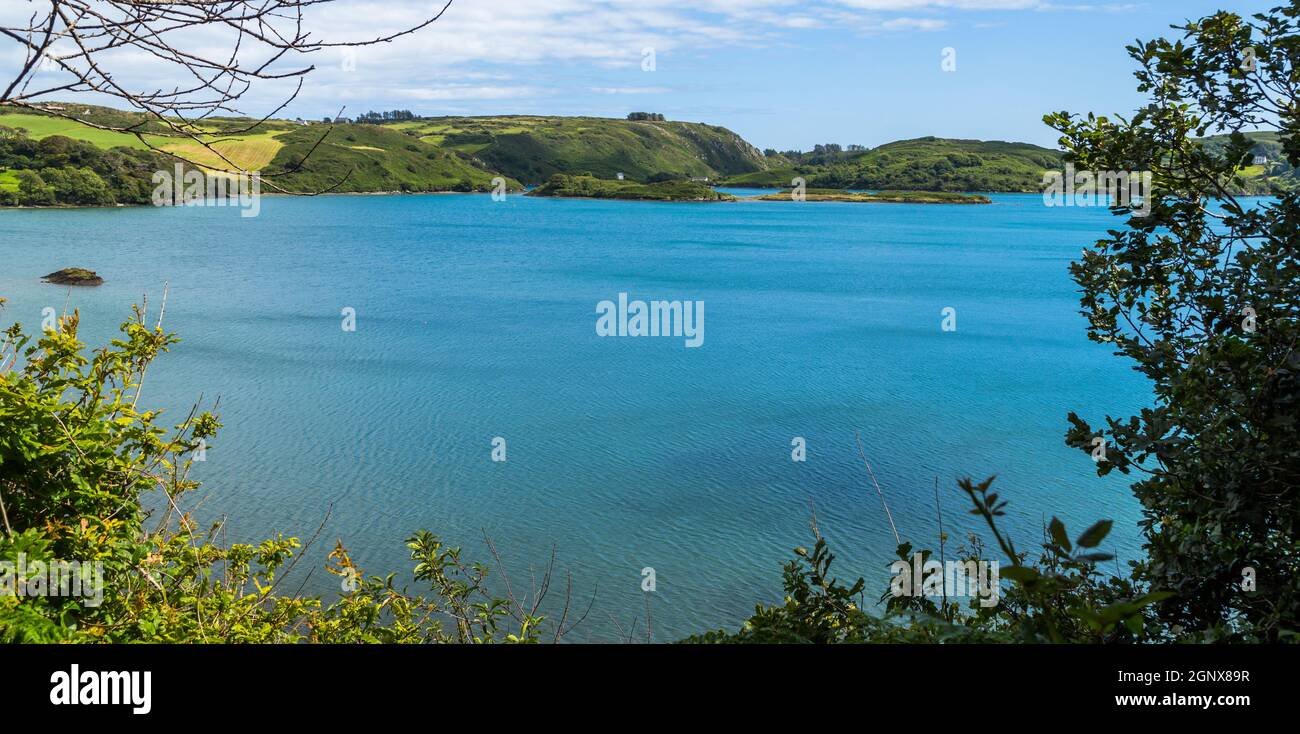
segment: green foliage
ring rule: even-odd
[[[0,560],[15,564],[76,562],[103,565],[102,599],[97,606],[72,595],[0,595],[0,642],[530,642],[539,641],[548,623],[534,602],[528,606],[490,594],[485,567],[463,561],[460,552],[423,531],[407,539],[417,581],[429,583],[432,595],[414,595],[396,587],[393,576],[369,577],[356,567],[340,542],[329,556],[329,571],[344,578],[342,596],[333,601],[289,592],[280,585],[305,551],[297,538],[279,536],[256,543],[224,544],[221,522],[205,530],[182,507],[199,484],[189,476],[196,451],[209,451],[220,427],[218,416],[195,409],[171,430],[163,428],[160,413],[137,407],[144,378],[152,361],[178,341],[138,310],[111,345],[87,355],[77,336],[79,318],[75,311],[33,344],[17,325],[6,330],[0,349]]]
[[[689,638],[684,642],[707,643],[1124,643],[1160,640],[1162,632],[1152,623],[1152,605],[1170,596],[1167,592],[1145,593],[1134,583],[1098,573],[1096,564],[1112,559],[1111,555],[1092,551],[1110,531],[1109,520],[1094,524],[1071,545],[1064,524],[1054,517],[1037,561],[1030,565],[996,524],[1007,504],[990,490],[992,478],[978,484],[963,479],[958,485],[973,505],[972,513],[983,519],[1007,562],[1000,567],[1000,576],[1012,583],[1002,585],[997,605],[984,607],[974,596],[964,605],[938,592],[913,595],[885,591],[880,598],[885,610],[880,616],[865,611],[863,577],[846,586],[830,573],[833,557],[819,533],[813,551],[795,548],[796,559],[784,568],[785,600],[781,606],[759,607],[737,632],[715,631]],[[975,563],[986,562],[980,537],[973,535],[957,561]],[[912,564],[913,546],[904,542],[896,553],[905,566]],[[931,551],[921,551],[923,562],[935,559]]]
[[[1244,131],[1240,133],[1252,144],[1249,153],[1251,161],[1239,171],[1239,181],[1230,182],[1230,189],[1235,193],[1266,195],[1276,190],[1293,190],[1300,186],[1300,170],[1290,164],[1283,148],[1283,142],[1278,133],[1270,131]],[[1223,156],[1233,141],[1232,135],[1212,135],[1198,141],[1214,155]],[[1264,162],[1256,164],[1254,160],[1256,156],[1263,157]]]
[[[1107,417],[1099,428],[1072,413],[1068,442],[1090,453],[1099,437],[1108,447],[1097,472],[1141,473],[1133,489],[1143,506],[1147,557],[1138,573],[1178,595],[1162,604],[1162,618],[1210,639],[1275,641],[1295,637],[1300,620],[1300,364],[1300,264],[1297,235],[1300,201],[1295,192],[1277,191],[1277,197],[1249,205],[1231,195],[1256,143],[1238,131],[1248,127],[1271,127],[1291,167],[1300,161],[1293,102],[1296,96],[1300,2],[1247,19],[1225,12],[1185,25],[1181,41],[1159,40],[1132,46],[1140,89],[1151,101],[1130,119],[1049,115],[1076,166],[1095,170],[1151,170],[1156,194],[1150,216],[1133,218],[1085,251],[1071,272],[1083,290],[1082,313],[1089,319],[1089,338],[1112,346],[1152,382],[1156,405],[1130,418]],[[1225,144],[1202,145],[1207,130],[1233,130]],[[1242,61],[1252,54],[1257,61],[1252,70]]]
[[[151,152],[122,147],[104,150],[91,143],[55,135],[36,140],[28,137],[23,131],[0,128],[0,169],[12,172],[17,187],[0,187],[0,205],[23,205],[30,206],[139,204],[148,203],[153,189],[152,176],[156,170],[171,170],[173,162],[170,158]]]

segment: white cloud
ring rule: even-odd
[[[948,27],[948,23],[942,19],[901,17],[887,20],[881,23],[881,29],[889,31],[916,30],[921,31],[935,31],[942,30]]]
[[[398,88],[393,90],[394,96],[401,99],[425,101],[475,99],[507,99],[534,96],[540,92],[537,88],[525,86],[485,86],[463,85],[445,85],[436,87]]]
[[[671,89],[664,87],[592,87],[590,91],[597,94],[616,95],[657,94],[669,93]]]
[[[575,85],[560,70],[586,74],[580,86],[595,94],[657,94],[668,90],[630,83],[626,72],[639,70],[643,49],[653,48],[660,65],[675,57],[700,56],[719,49],[792,47],[807,40],[799,35],[811,32],[868,35],[939,31],[958,23],[975,24],[999,20],[988,12],[1120,10],[1133,6],[1110,4],[1057,5],[1039,0],[455,0],[442,18],[419,32],[385,43],[355,49],[355,68],[345,68],[342,49],[332,48],[283,60],[274,67],[284,71],[296,65],[316,66],[295,107],[383,104],[390,101],[503,100],[571,93]],[[341,0],[306,6],[304,26],[316,41],[341,42],[380,37],[421,23],[440,8],[442,0]],[[119,80],[136,89],[168,88],[177,84],[177,70],[158,64],[150,54],[116,52],[114,72]],[[242,103],[252,115],[271,109],[292,91],[291,83],[259,82]],[[216,30],[189,38],[186,48],[207,49],[214,58],[228,53],[233,36]],[[15,8],[0,9],[0,20],[11,20]]]

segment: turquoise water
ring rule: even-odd
[[[1118,521],[1108,548],[1126,559],[1137,556],[1136,506],[1121,477],[1097,478],[1088,457],[1063,445],[1067,413],[1126,415],[1149,402],[1145,381],[1108,349],[1087,341],[1067,263],[1116,221],[1103,209],[1045,208],[1037,195],[998,195],[993,206],[752,203],[695,205],[451,195],[265,198],[255,219],[226,208],[0,211],[0,295],[10,300],[0,317],[37,329],[43,307],[81,309],[84,338],[103,343],[144,292],[156,303],[168,282],[167,324],[185,340],[150,371],[143,402],[167,408],[176,423],[193,400],[220,398],[224,430],[195,474],[205,482],[203,513],[226,513],[233,537],[254,538],[279,531],[310,537],[332,504],[329,522],[309,556],[316,566],[340,537],[368,573],[407,568],[404,534],[423,526],[481,557],[484,531],[494,539],[517,585],[555,549],[583,609],[594,593],[594,608],[572,639],[612,640],[646,612],[641,569],[655,568],[657,587],[650,599],[656,641],[739,623],[757,602],[780,600],[780,566],[795,545],[810,544],[809,502],[845,576],[865,575],[871,591],[886,589],[894,536],[853,443],[858,431],[903,537],[922,547],[937,545],[933,482],[939,478],[946,527],[954,543],[975,526],[954,483],[957,477],[999,475],[996,485],[1011,504],[1006,524],[1021,547],[1034,547],[1044,519],[1059,514],[1074,531],[1103,516]],[[686,349],[681,338],[599,338],[595,331],[597,302],[628,298],[704,301],[705,344]],[[108,280],[96,290],[41,285],[40,275],[67,266],[90,267]],[[307,587],[330,593],[337,580],[316,571]],[[506,439],[507,462],[491,461],[492,439]],[[807,441],[807,462],[791,461],[791,440]],[[344,307],[357,310],[355,333],[340,328]],[[956,309],[957,331],[940,329],[945,307]]]

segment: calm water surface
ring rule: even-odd
[[[954,479],[991,476],[1011,504],[1006,524],[1022,548],[1037,543],[1045,519],[1059,514],[1075,532],[1102,516],[1118,521],[1107,548],[1125,559],[1137,556],[1136,507],[1121,478],[1098,479],[1087,456],[1063,446],[1066,413],[1126,415],[1149,402],[1149,387],[1122,359],[1087,341],[1067,263],[1116,221],[1105,210],[1043,207],[1039,196],[999,195],[992,206],[751,203],[696,205],[457,196],[266,198],[256,219],[222,208],[0,211],[0,295],[10,300],[0,317],[37,329],[43,307],[81,309],[84,338],[102,344],[145,292],[155,304],[168,282],[167,323],[184,341],[153,368],[143,395],[178,422],[194,400],[219,398],[224,429],[196,473],[205,482],[203,513],[228,515],[231,535],[248,540],[279,531],[309,537],[332,505],[330,520],[309,556],[316,566],[340,537],[367,572],[406,569],[405,533],[425,527],[481,557],[484,532],[492,537],[518,582],[556,547],[559,567],[572,573],[583,608],[594,592],[594,609],[573,639],[612,640],[645,612],[640,571],[655,568],[658,590],[650,597],[656,641],[739,623],[758,601],[780,600],[780,566],[795,545],[810,544],[809,502],[836,553],[841,576],[867,576],[871,593],[886,588],[894,537],[853,442],[859,431],[902,536],[920,547],[937,546],[934,482],[938,477],[946,529],[955,544],[975,527]],[[632,298],[705,301],[705,345],[687,350],[681,338],[597,338],[595,305],[624,291]],[[71,290],[39,283],[40,276],[69,265],[93,268],[108,280],[100,288]],[[320,593],[337,591],[336,579],[317,571],[307,584]],[[807,462],[791,461],[791,438],[807,439]],[[506,438],[507,462],[491,462],[492,438]],[[957,331],[939,328],[945,307],[957,309]],[[342,331],[340,311],[356,309],[356,332]]]

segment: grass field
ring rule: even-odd
[[[55,134],[89,142],[101,148],[124,147],[147,149],[147,145],[133,135],[95,129],[70,120],[50,116],[27,114],[2,114],[0,118],[0,126],[23,128],[32,139],[41,139]],[[275,138],[284,130],[275,130],[221,141],[214,146],[244,170],[261,170],[268,166],[283,145]],[[161,149],[184,157],[200,165],[223,168],[229,167],[218,156],[195,142],[151,135],[146,137],[150,143]]]
[[[15,171],[0,169],[0,191],[17,191],[18,187],[18,181]]]
[[[99,147],[108,148],[121,146],[147,150],[147,146],[133,135],[95,129],[70,120],[49,116],[19,113],[19,114],[0,114],[0,126],[24,128],[30,138],[39,139],[53,135],[62,135],[67,137],[92,143]]]
[[[283,146],[277,138],[283,132],[276,131],[216,142],[213,147],[245,171],[260,171],[266,169]],[[215,168],[229,168],[228,164],[215,154],[196,142],[176,142],[169,139],[159,139],[160,146],[163,150],[186,158],[194,163]]]

